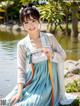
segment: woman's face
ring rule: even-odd
[[[28,32],[29,34],[33,34],[34,33],[40,29],[40,25],[39,21],[31,17],[28,19],[27,20],[25,16],[23,24],[24,30]]]

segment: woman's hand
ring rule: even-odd
[[[18,83],[18,91],[16,95],[12,96],[11,101],[10,101],[12,105],[12,106],[16,106],[15,103],[19,101],[22,97],[23,85],[23,83]]]
[[[12,97],[10,103],[11,101],[12,106],[15,106],[16,101],[17,102],[21,99],[22,95],[23,94],[18,94],[18,93]]]
[[[53,54],[51,50],[48,48],[43,48],[42,51],[48,58],[49,59],[51,60],[53,58]]]

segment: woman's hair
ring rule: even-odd
[[[20,20],[22,24],[25,20],[23,19],[27,18],[25,19],[30,19],[31,16],[34,20],[35,19],[39,21],[40,15],[38,11],[35,7],[32,7],[32,5],[27,5],[29,6],[23,6],[20,11]]]

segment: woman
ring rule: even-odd
[[[64,75],[63,70],[64,72],[63,65],[64,59],[66,58],[66,54],[53,35],[49,33],[46,33],[40,32],[40,15],[36,8],[27,6],[22,9],[21,10],[20,15],[20,19],[24,28],[24,29],[28,34],[24,39],[20,40],[17,46],[17,62],[18,66],[17,81],[17,85],[9,95],[5,98],[7,101],[7,106],[9,106],[10,102],[13,106],[51,106],[52,104],[51,100],[52,96],[52,85],[49,72],[48,63],[48,61],[49,59],[52,65],[52,69],[54,86],[53,90],[54,92],[53,98],[54,97],[52,101],[54,101],[54,102],[53,106],[59,106],[59,103],[64,103],[64,97],[66,101],[67,99],[65,98],[64,81]]]

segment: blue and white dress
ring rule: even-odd
[[[28,34],[24,39],[20,40],[17,46],[17,60],[18,68],[17,79],[17,83],[23,83],[25,86],[25,83],[31,79],[32,75],[32,69],[30,65],[32,63],[34,64],[34,68],[35,72],[34,71],[34,76],[31,83],[23,89],[22,95],[23,95],[21,99],[15,104],[18,106],[51,106],[51,92],[52,88],[51,81],[49,76],[48,67],[48,60],[46,55],[41,52],[41,48],[35,48],[33,43],[31,43],[31,40]],[[45,47],[46,47],[50,49],[50,50],[54,52],[54,57],[52,59],[53,78],[54,80],[54,106],[59,106],[59,82],[57,73],[58,73],[57,67],[57,63],[63,60],[64,60],[65,56],[65,52],[64,51],[55,38],[52,34],[48,33],[40,32],[40,37],[43,49]],[[8,94],[5,98],[7,101],[7,102],[6,106],[9,106],[9,102],[12,96],[16,94],[17,92],[17,85],[12,91],[12,92]],[[54,51],[55,49],[57,51]],[[54,50],[52,49],[54,48]],[[53,45],[53,48],[52,47]]]

